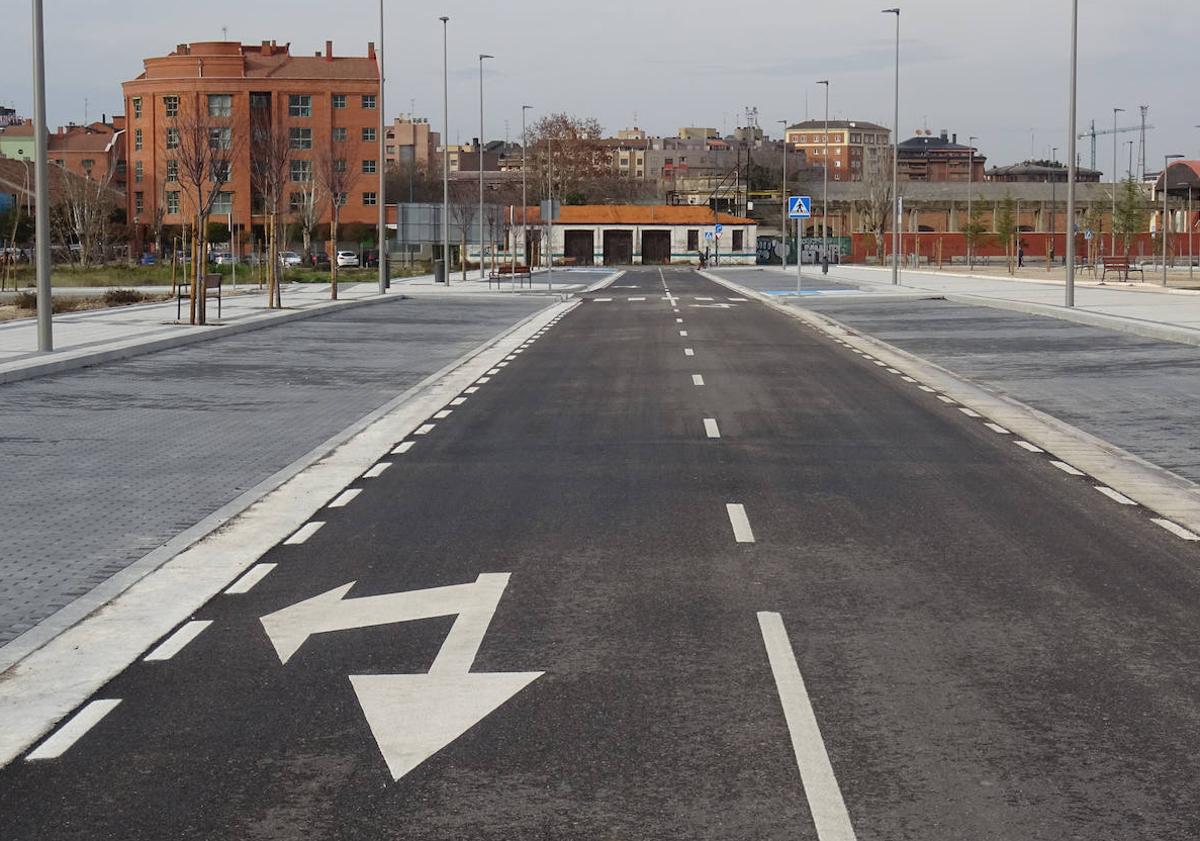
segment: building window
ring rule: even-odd
[[[174,95],[163,96],[164,112],[166,117],[173,118],[178,116],[179,101],[179,97]]]
[[[362,196],[363,206],[375,206],[377,201],[377,193],[372,191],[373,192],[364,192]]]
[[[307,150],[312,149],[312,128],[289,128],[289,134],[290,148],[293,150]]]
[[[312,97],[309,95],[289,95],[289,117],[311,117],[311,107]]]
[[[210,174],[210,182],[216,184],[223,184],[228,182],[231,177],[231,162],[226,160],[211,161]]]
[[[142,97],[134,97],[131,99],[134,115],[134,119],[141,119],[142,115]]]
[[[177,149],[180,144],[180,134],[178,128],[166,128],[166,149]]]
[[[299,212],[305,203],[305,193],[301,192],[290,192],[288,202],[289,212]]]
[[[395,156],[396,152],[396,146],[392,145],[388,145],[390,146],[386,146],[385,153],[389,156]]]
[[[212,208],[213,215],[226,216],[232,213],[233,205],[233,192],[221,191],[217,195]]]
[[[374,174],[376,171],[376,160],[362,160],[362,174]]]
[[[332,140],[335,142],[343,142],[347,140],[347,129],[344,127],[334,127],[332,130]]]
[[[344,94],[332,94],[332,107],[335,109],[345,109],[347,106],[347,96]]]
[[[376,108],[376,95],[362,95],[361,101],[363,109],[372,110]]]
[[[171,159],[166,162],[166,169],[165,180],[169,183],[178,182],[178,161],[174,159]]]
[[[144,165],[142,160],[136,160],[134,167],[134,178],[135,182],[140,183],[144,180]],[[85,160],[83,163],[84,169],[90,171],[93,161]]]
[[[256,110],[269,109],[271,104],[271,94],[262,92],[252,92],[250,95],[250,104],[251,108]]]
[[[137,128],[134,133],[134,145],[135,151],[141,151],[143,148],[143,129]]]
[[[209,148],[215,150],[227,150],[231,148],[231,129],[227,127],[211,127],[209,130]]]
[[[741,251],[744,246],[744,231],[740,230],[734,230],[732,233],[732,249],[736,252]]]
[[[141,191],[135,191],[135,213],[140,214],[144,212],[144,193]]]
[[[336,200],[337,206],[341,207],[346,205],[348,200],[348,194],[344,192],[340,192],[336,194]]]
[[[300,183],[311,181],[312,175],[312,162],[308,160],[292,160],[289,162],[290,172],[290,181]]]
[[[364,127],[362,130],[362,142],[372,142],[376,141],[376,129],[373,127]]]
[[[699,251],[699,235],[700,233],[698,229],[689,229],[687,233],[687,251]]]
[[[169,214],[178,214],[180,210],[180,191],[168,191],[166,194],[166,212]]]
[[[122,160],[118,160],[116,167],[116,176],[117,180],[122,180],[126,177],[127,168],[126,161]]]
[[[338,173],[342,173],[346,172],[347,167],[347,163],[345,159],[336,159],[334,162],[334,171]]]
[[[208,113],[210,117],[228,117],[232,116],[232,96],[229,94],[211,94],[207,96],[208,108]]]

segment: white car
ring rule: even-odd
[[[355,267],[359,267],[359,259],[357,254],[352,251],[339,251],[335,254],[338,268]]]
[[[279,254],[279,259],[282,265],[286,267],[297,266],[301,265],[303,261],[301,257],[298,253],[291,251],[281,251]]]

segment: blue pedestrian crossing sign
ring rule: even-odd
[[[795,219],[802,219],[811,218],[811,197],[807,196],[790,196],[788,199],[788,218]]]

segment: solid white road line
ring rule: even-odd
[[[1135,501],[1106,486],[1096,486],[1095,489],[1114,501],[1123,505],[1136,505]]]
[[[437,412],[432,417],[439,420],[444,419],[450,415],[454,411],[449,409],[445,409]]]
[[[377,478],[383,474],[392,464],[389,462],[380,462],[371,468],[363,474],[363,478]]]
[[[644,297],[630,297],[628,302],[643,302],[647,299]]]
[[[450,401],[450,406],[460,406],[466,402],[468,398],[462,397],[458,397]]]
[[[726,508],[733,530],[736,543],[755,543],[755,538],[743,505],[739,504],[727,504]]]
[[[187,622],[145,656],[143,661],[154,662],[169,660],[208,627],[212,624],[212,620],[198,620]]]
[[[704,425],[707,437],[712,439],[721,438],[719,429],[716,419],[706,418],[704,420]]]
[[[964,407],[960,407],[959,409],[962,413],[971,418],[977,419],[982,416],[968,408]]]
[[[1077,476],[1083,476],[1085,474],[1069,464],[1056,460],[1052,460],[1050,463],[1057,468],[1070,475]]]
[[[225,590],[225,594],[244,594],[248,592],[278,565],[274,563],[261,563],[253,566],[244,574]]]
[[[1029,442],[1021,440],[1015,441],[1016,445],[1032,453],[1042,453],[1044,450]]]
[[[757,616],[788,728],[803,787],[818,838],[822,841],[855,841],[856,837],[826,749],[814,711],[780,614],[772,612],[759,612]]]
[[[692,377],[693,384],[696,386],[704,386],[704,381],[703,376],[695,373]]]
[[[426,435],[430,432],[435,428],[435,424],[424,424],[417,429],[414,433],[416,435]]]
[[[120,699],[103,699],[90,702],[49,738],[26,756],[27,761],[34,761],[54,759],[59,757],[118,705],[122,703]]]
[[[346,506],[358,496],[362,492],[361,489],[348,489],[342,493],[331,502],[329,504],[328,508],[342,508]]]
[[[991,422],[985,422],[985,426],[992,431],[998,434],[1010,434],[1010,432],[1007,428]]]
[[[681,337],[687,337],[688,335],[688,331],[684,330],[682,330],[678,332]]]
[[[283,545],[299,545],[304,543],[324,525],[324,521],[312,521],[304,525],[285,540],[283,541]]]
[[[1152,518],[1152,522],[1158,525],[1176,536],[1189,541],[1200,541],[1200,536],[1171,521],[1160,518]]]
[[[694,349],[690,348],[685,348],[684,350],[685,356],[692,357],[695,355]]]

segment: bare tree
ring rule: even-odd
[[[602,126],[593,118],[577,117],[562,113],[555,113],[538,120],[529,130],[529,144],[533,153],[532,170],[541,173],[541,177],[529,179],[534,196],[541,195],[543,199],[551,176],[554,195],[567,203],[580,203],[590,182],[610,176],[612,171],[612,154],[602,145]]]
[[[330,257],[331,299],[337,300],[338,295],[337,258],[340,216],[341,210],[358,179],[359,170],[348,165],[346,159],[338,157],[338,151],[330,140],[319,145],[315,158],[315,179],[322,187],[329,200],[330,208],[330,240],[333,253]]]
[[[250,158],[251,182],[258,210],[265,218],[264,232],[265,237],[263,258],[266,270],[268,307],[281,308],[281,290],[279,274],[279,214],[288,182],[290,153],[290,141],[286,127],[273,123],[265,109],[256,109],[252,111],[251,128],[251,151]]]
[[[312,253],[312,236],[325,214],[326,192],[321,182],[315,175],[311,180],[299,185],[299,189],[294,191],[293,202],[296,221],[301,233],[303,245],[303,252],[306,258],[310,258]]]
[[[873,234],[875,239],[877,259],[882,262],[885,237],[893,210],[893,204],[890,153],[878,151],[874,154],[868,155],[863,162],[863,171],[860,197],[854,200],[855,210],[864,221],[867,231]]]
[[[229,117],[211,115],[209,107],[198,99],[181,112],[174,122],[174,150],[168,145],[168,155],[173,154],[178,163],[179,180],[187,196],[194,223],[193,271],[189,307],[189,323],[206,324],[206,296],[202,285],[206,261],[206,229],[213,207],[232,175],[232,168],[246,139],[233,132]]]
[[[463,281],[467,281],[467,238],[478,215],[478,190],[476,185],[465,181],[450,181],[450,223],[460,236],[460,265]]]
[[[82,178],[57,165],[52,173],[59,185],[61,198],[53,210],[56,231],[72,262],[76,262],[84,268],[103,261],[110,245],[112,217],[117,205],[117,195],[110,186],[115,169],[110,165],[107,172]]]

